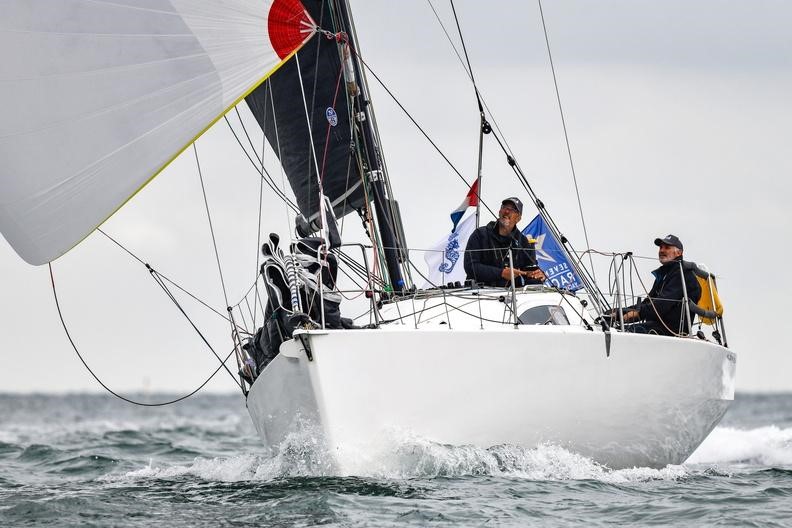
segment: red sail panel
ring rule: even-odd
[[[281,59],[285,58],[301,45],[311,34],[315,25],[299,0],[274,0],[268,16],[268,30],[271,43],[273,48]]]

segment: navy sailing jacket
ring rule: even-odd
[[[501,236],[498,232],[496,221],[492,221],[488,225],[480,227],[471,234],[464,252],[464,267],[468,279],[472,279],[482,285],[501,287],[510,286],[510,280],[503,279],[501,275],[503,269],[509,266],[509,251],[511,247],[514,268],[523,270],[536,265],[534,245],[515,227],[509,235]],[[515,285],[519,287],[528,284],[541,284],[541,280],[519,277],[515,277]]]
[[[685,308],[682,301],[684,297],[680,267],[681,257],[676,259],[661,266],[652,272],[655,277],[655,281],[647,297],[636,307],[639,311],[641,320],[658,322],[667,326],[670,331],[676,333],[682,332],[689,333],[688,325],[681,325]],[[695,303],[699,301],[701,294],[701,287],[692,270],[685,269],[684,276],[688,298]]]

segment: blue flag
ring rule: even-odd
[[[527,238],[535,240],[535,245],[537,264],[547,277],[548,281],[557,288],[573,291],[583,288],[583,283],[570,264],[565,253],[558,242],[547,227],[541,215],[537,215],[522,232]]]

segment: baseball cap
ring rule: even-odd
[[[522,215],[523,209],[523,204],[519,198],[515,197],[509,197],[502,200],[502,205],[509,203],[513,204],[515,208],[518,212],[521,216]]]
[[[676,236],[672,234],[668,234],[663,238],[656,238],[654,242],[657,246],[664,244],[671,246],[676,247],[682,251],[683,251],[683,245],[680,239]]]

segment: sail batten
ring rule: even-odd
[[[0,74],[0,99],[4,116],[0,132],[0,230],[19,255],[32,264],[42,264],[62,255],[96,228],[206,130],[281,65],[283,60],[275,49],[295,51],[308,38],[272,41],[268,32],[268,17],[273,10],[289,14],[293,24],[304,30],[301,20],[310,20],[299,2],[292,0],[231,0],[213,3],[196,0],[129,0],[125,2],[94,0],[61,0],[56,3],[22,0],[6,3],[0,30],[0,44],[7,48],[23,50]],[[283,3],[299,12],[283,11]]]

